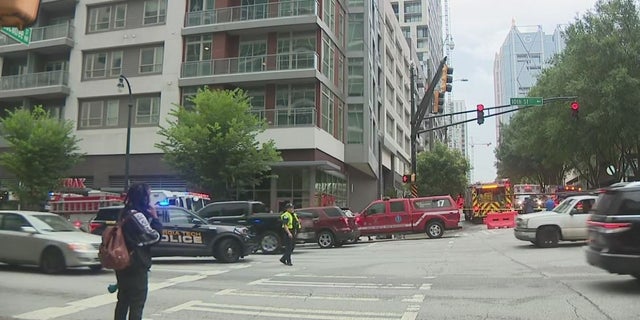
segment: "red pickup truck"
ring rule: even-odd
[[[460,214],[456,203],[451,196],[447,195],[416,198],[404,198],[377,200],[373,202],[360,213],[356,217],[356,223],[362,236],[385,235],[401,233],[417,233],[426,232],[427,236],[431,238],[440,238],[446,229],[458,229],[460,221]]]

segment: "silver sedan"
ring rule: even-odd
[[[101,243],[101,237],[80,231],[62,217],[53,213],[22,211],[0,211],[0,262],[17,265],[35,265],[40,267],[44,273],[58,273],[69,267],[89,267],[93,270],[101,270],[101,265],[98,256],[98,250]]]

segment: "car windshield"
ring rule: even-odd
[[[74,232],[78,231],[75,227],[62,217],[53,215],[34,215],[32,221],[33,227],[40,231],[51,232]]]
[[[562,213],[568,211],[567,209],[568,207],[572,207],[573,199],[569,198],[563,201],[551,211],[557,213]]]

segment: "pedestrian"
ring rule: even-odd
[[[533,208],[533,201],[530,197],[526,197],[523,204],[523,212],[524,214],[533,213],[534,209]]]
[[[552,211],[555,206],[556,205],[554,200],[553,200],[551,196],[548,196],[546,202],[545,201],[545,206],[547,211]]]
[[[296,226],[299,226],[299,221],[297,216],[294,211],[294,207],[292,203],[286,203],[284,212],[280,216],[282,222],[282,226],[285,232],[285,236],[284,243],[285,247],[284,252],[279,261],[286,265],[292,266],[291,255],[293,250],[295,233],[296,231]]]
[[[118,289],[117,300],[114,320],[126,320],[128,315],[128,320],[141,320],[148,291],[148,272],[152,263],[150,246],[159,242],[161,237],[162,223],[158,218],[155,209],[150,203],[150,189],[148,185],[143,183],[138,183],[130,186],[125,198],[125,205],[120,214],[119,219],[126,219],[123,224],[123,233],[127,247],[131,255],[130,264],[126,269],[116,271],[117,285]]]

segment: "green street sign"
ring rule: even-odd
[[[510,105],[527,106],[542,106],[543,104],[543,98],[541,97],[526,97],[522,98],[510,98]]]
[[[6,35],[10,38],[15,40],[26,45],[29,45],[31,38],[31,28],[26,28],[22,30],[17,29],[19,28],[13,27],[1,27],[0,32],[1,32]]]

